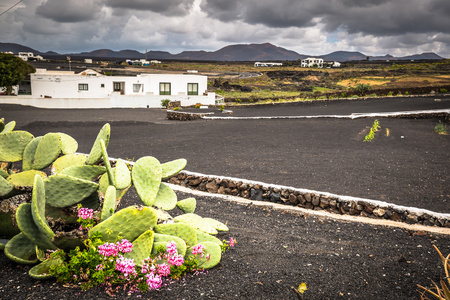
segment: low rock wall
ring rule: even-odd
[[[167,111],[167,119],[170,120],[189,121],[196,120],[201,118],[204,116],[208,115],[210,113],[191,113],[175,111]]]
[[[315,210],[324,210],[332,213],[366,217],[380,219],[385,219],[412,224],[420,224],[428,226],[434,226],[450,228],[450,214],[444,214],[434,213],[430,211],[399,206],[379,201],[357,198],[341,196],[318,192],[305,191],[300,189],[282,187],[260,183],[241,181],[231,178],[218,177],[198,174],[182,171],[177,175],[169,179],[170,183],[194,189],[211,193],[223,194],[241,197],[252,200],[273,202]]]

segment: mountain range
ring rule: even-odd
[[[222,48],[216,51],[184,51],[178,54],[174,54],[164,51],[147,51],[147,53],[142,53],[135,50],[127,50],[115,51],[108,49],[101,49],[88,52],[60,54],[52,51],[43,53],[34,49],[18,44],[0,42],[0,52],[12,52],[16,54],[19,52],[32,52],[36,55],[38,54],[44,57],[67,56],[85,58],[126,59],[138,59],[173,60],[196,61],[294,61],[310,57],[318,57],[322,58],[326,61],[357,61],[370,59],[371,60],[439,60],[444,58],[432,52],[400,57],[395,57],[391,55],[379,56],[370,57],[360,52],[338,51],[325,55],[306,55],[267,43],[259,44],[244,44],[230,45]]]

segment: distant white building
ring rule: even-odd
[[[283,63],[267,62],[255,62],[254,66],[257,67],[265,67],[282,66],[283,64]]]
[[[35,56],[34,53],[30,52],[19,52],[17,56],[23,60],[26,61],[31,61],[44,60],[42,56],[38,55]]]
[[[321,58],[308,58],[301,60],[301,67],[312,67],[323,68],[323,66],[324,60]]]
[[[205,105],[215,105],[215,93],[207,93],[207,76],[183,74],[143,74],[135,76],[106,76],[90,69],[77,73],[70,71],[48,71],[44,69],[37,69],[36,73],[30,74],[31,96],[21,96],[24,98],[14,103],[43,107],[66,108],[76,107],[80,108],[123,107],[161,107],[161,100],[168,99],[172,101],[181,101],[181,106],[189,106],[198,103]]]
[[[326,62],[327,69],[328,68],[337,68],[341,66],[341,63],[336,61],[332,61],[334,62]]]

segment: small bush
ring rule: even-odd
[[[393,94],[393,92],[391,91],[386,95],[388,96],[392,96]]]
[[[168,99],[164,99],[162,100],[161,101],[161,106],[167,108],[170,102],[170,100]]]
[[[181,110],[180,109],[180,107],[176,107],[172,110],[177,111]]]
[[[445,135],[449,134],[448,133],[447,129],[445,124],[440,121],[439,120],[439,124],[436,125],[434,129],[434,132],[438,134]]]
[[[444,88],[442,88],[441,90],[440,88],[440,93],[445,93],[448,91]]]

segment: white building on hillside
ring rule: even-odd
[[[254,66],[257,67],[267,67],[278,66],[282,66],[283,64],[283,63],[267,62],[255,62]]]
[[[321,58],[308,58],[301,60],[301,67],[312,67],[323,68],[323,66],[324,60]]]
[[[38,55],[35,56],[34,53],[30,52],[19,52],[17,56],[23,60],[26,61],[31,61],[44,60],[42,56]]]
[[[24,100],[31,98],[33,103],[28,105],[43,107],[46,101],[52,107],[58,108],[67,107],[92,108],[97,107],[161,107],[161,100],[168,99],[172,101],[181,101],[181,106],[189,106],[198,103],[205,105],[215,105],[215,93],[207,93],[207,76],[184,74],[143,74],[135,76],[106,76],[90,69],[77,73],[69,71],[48,71],[44,69],[37,69],[36,73],[30,74],[31,96],[24,96]]]

